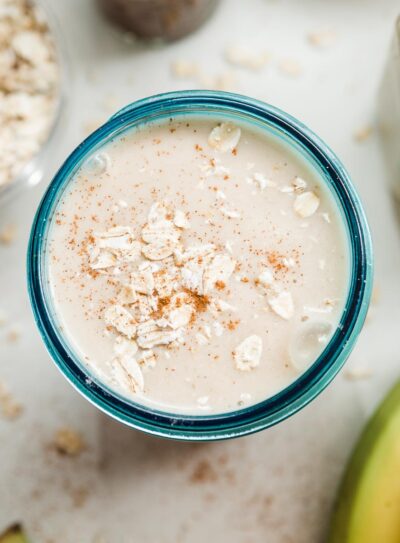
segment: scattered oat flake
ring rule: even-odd
[[[275,182],[265,177],[262,173],[258,172],[254,172],[253,177],[254,182],[257,184],[261,191],[265,189],[266,188],[273,188],[277,186]]]
[[[337,34],[331,30],[322,30],[318,31],[314,31],[309,33],[307,37],[309,43],[314,46],[320,48],[326,48],[334,44],[337,38]]]
[[[228,311],[235,312],[237,311],[237,307],[223,300],[219,299],[218,298],[215,302],[216,305],[219,310],[223,312]]]
[[[282,259],[282,263],[285,267],[290,268],[294,268],[296,264],[295,260],[291,257],[283,257]]]
[[[222,325],[217,321],[216,320],[213,324],[214,332],[217,337],[219,337],[223,335],[224,329]]]
[[[108,249],[118,251],[129,250],[134,240],[134,236],[130,227],[124,226],[118,226],[112,228],[105,232],[100,234],[96,234],[98,241],[99,247],[102,249]]]
[[[114,358],[112,365],[112,374],[117,383],[129,392],[133,393],[142,392],[144,389],[144,380],[142,372],[138,363],[134,356],[130,354],[123,354]]]
[[[215,79],[211,84],[211,88],[218,90],[232,90],[236,84],[237,80],[235,74],[229,71],[225,71],[216,75]]]
[[[380,287],[378,285],[374,285],[372,290],[371,299],[371,303],[372,305],[376,305],[380,301],[381,293]]]
[[[216,196],[217,198],[225,200],[227,198],[225,193],[221,190],[219,190],[216,192]]]
[[[15,400],[4,383],[0,381],[0,412],[3,417],[8,420],[14,420],[18,418],[22,414],[23,408],[21,404]]]
[[[19,340],[21,336],[21,332],[20,328],[13,326],[15,327],[10,328],[6,334],[6,340],[10,343],[15,343]]]
[[[139,365],[142,366],[147,369],[156,367],[155,366],[157,361],[157,358],[153,350],[150,349],[146,350],[142,350],[138,356],[137,359]]]
[[[155,223],[148,223],[143,227],[141,232],[141,236],[144,241],[149,244],[160,245],[175,244],[178,242],[180,235],[179,231],[171,221],[161,220]]]
[[[265,268],[260,274],[257,279],[257,283],[264,287],[268,289],[269,288],[273,285],[274,281],[274,275],[270,268]]]
[[[180,210],[176,210],[175,212],[174,219],[174,225],[179,228],[186,229],[190,227],[190,224],[184,212]]]
[[[87,446],[81,434],[77,431],[70,427],[62,427],[55,433],[54,439],[52,443],[52,447],[61,455],[72,457],[79,456],[87,447]]]
[[[371,369],[366,367],[360,366],[353,366],[355,367],[347,368],[344,373],[345,378],[352,381],[368,379],[372,377],[373,373]]]
[[[241,129],[233,124],[231,123],[222,123],[211,130],[208,140],[209,145],[219,151],[225,152],[234,150],[238,144],[240,139],[241,133]]]
[[[322,218],[325,219],[323,220],[329,224],[331,223],[331,221],[329,213],[325,212],[323,213],[322,214]]]
[[[326,305],[325,301],[321,306],[317,306],[317,307],[305,305],[303,308],[304,313],[308,315],[313,313],[322,314],[330,313],[333,309],[334,305],[330,300]]]
[[[195,245],[187,247],[183,252],[176,252],[176,256],[178,261],[182,263],[201,258],[204,259],[212,258],[214,255],[216,250],[216,246],[212,243],[206,243],[208,244]]]
[[[156,328],[142,333],[138,332],[137,341],[138,345],[143,349],[150,349],[158,345],[167,345],[175,341],[179,336],[179,332],[176,330],[164,330]]]
[[[302,68],[300,63],[296,60],[292,59],[284,59],[282,60],[281,60],[278,66],[279,66],[279,70],[285,75],[295,78],[300,76],[302,72]]]
[[[238,404],[240,405],[244,405],[242,404],[247,403],[251,401],[251,394],[247,393],[241,393],[239,397],[239,401]]]
[[[258,366],[259,365],[262,352],[262,341],[260,337],[256,335],[251,335],[238,345],[233,352],[233,357],[235,361],[236,368],[242,371],[248,371]]]
[[[320,199],[312,191],[308,191],[302,193],[297,196],[294,202],[294,210],[300,217],[305,218],[309,217],[314,214],[317,210],[320,203]]]
[[[231,209],[224,205],[221,205],[219,209],[223,215],[231,219],[236,219],[241,217],[241,214],[237,211]]]
[[[204,334],[200,333],[196,333],[195,337],[198,344],[200,345],[204,345],[208,344],[208,340],[206,336]]]
[[[107,268],[113,267],[125,262],[133,262],[139,258],[141,250],[141,244],[135,240],[134,236],[130,227],[124,226],[120,226],[112,228],[105,232],[99,233],[95,233],[93,237],[92,242],[88,245],[87,250],[90,260],[90,265],[93,270],[103,270]]]
[[[206,268],[203,277],[203,285],[204,293],[208,293],[215,288],[218,282],[225,284],[231,276],[235,268],[236,262],[230,255],[224,254],[217,254]]]
[[[185,60],[176,60],[171,63],[171,71],[174,76],[178,78],[193,78],[197,76],[199,72],[199,68],[197,63]]]
[[[255,52],[243,47],[235,46],[230,46],[225,49],[225,59],[230,63],[236,66],[242,67],[251,70],[257,71],[264,67],[269,59],[269,54],[264,51]]]
[[[372,126],[370,125],[365,125],[354,132],[354,138],[358,143],[362,143],[368,140],[372,135],[374,130]]]
[[[369,324],[374,317],[375,315],[375,309],[373,305],[370,305],[368,309],[367,314],[365,319],[365,323],[366,325]]]
[[[323,305],[331,311],[335,306],[337,301],[330,298],[325,298],[323,301]]]
[[[2,228],[0,231],[0,244],[6,245],[10,245],[15,241],[17,234],[17,226],[14,224],[10,223]]]
[[[79,508],[84,506],[89,496],[89,489],[85,486],[80,486],[76,488],[72,488],[68,491],[72,501],[74,507]]]
[[[98,250],[96,249],[92,251],[90,249],[91,257],[91,268],[94,270],[100,270],[108,268],[115,266],[118,262],[118,258],[113,252],[105,250]]]
[[[177,307],[169,311],[166,316],[168,323],[172,329],[177,329],[188,325],[191,319],[193,312],[193,308],[191,305],[183,303],[180,307]]]
[[[296,176],[292,182],[292,186],[294,190],[294,192],[299,193],[303,192],[307,187],[307,182],[302,178],[298,176]]]
[[[155,287],[155,283],[154,276],[151,269],[147,267],[131,274],[129,286],[137,293],[147,295],[151,295]]]
[[[267,298],[269,305],[274,312],[283,319],[288,320],[293,316],[294,312],[294,305],[293,300],[291,294],[287,291],[281,291],[281,292],[269,294]]]
[[[129,339],[121,335],[116,338],[114,345],[114,353],[118,356],[128,355],[133,356],[137,353],[138,349],[137,344],[135,340]]]
[[[233,254],[233,249],[232,244],[229,240],[225,242],[225,247],[227,251],[231,254]]]
[[[154,261],[164,260],[173,254],[176,247],[176,243],[171,241],[166,241],[165,243],[159,242],[161,243],[152,243],[142,246],[142,254],[148,259]]]
[[[136,323],[131,313],[121,305],[116,304],[112,305],[106,309],[104,316],[106,323],[112,326],[119,332],[129,338],[134,338],[136,330]]]

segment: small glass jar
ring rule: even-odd
[[[65,377],[89,400],[106,413],[129,426],[160,436],[177,439],[199,441],[231,438],[255,432],[280,422],[303,407],[320,393],[331,381],[343,365],[353,347],[364,322],[371,294],[372,274],[372,248],[368,226],[358,197],[344,168],[329,148],[305,126],[287,114],[265,103],[235,94],[209,91],[185,91],[164,94],[144,99],[125,107],[89,137],[67,158],[50,185],[38,209],[32,229],[28,252],[28,288],[36,322],[51,356]],[[180,115],[207,116],[246,121],[279,138],[307,160],[319,173],[336,200],[347,233],[350,273],[347,300],[340,322],[329,343],[315,362],[289,386],[275,395],[255,405],[227,413],[204,416],[177,415],[150,409],[118,394],[90,373],[87,368],[72,350],[57,323],[49,286],[46,259],[46,246],[50,220],[70,179],[81,165],[107,142],[135,126],[152,121],[179,117]]]
[[[398,17],[395,25],[394,34],[389,52],[383,79],[379,96],[379,105],[378,109],[380,134],[385,156],[385,161],[390,179],[392,190],[398,204],[400,204],[400,95],[400,17]]]
[[[33,5],[38,12],[40,17],[46,23],[54,45],[56,61],[58,65],[59,77],[56,102],[53,115],[46,138],[41,145],[40,149],[31,157],[12,180],[4,185],[0,186],[0,206],[4,205],[18,195],[24,190],[37,185],[44,177],[48,163],[48,157],[52,155],[56,148],[58,138],[61,132],[63,119],[66,112],[66,106],[69,89],[69,80],[70,76],[68,58],[65,45],[59,25],[52,12],[42,0],[29,0],[29,3]]]
[[[98,0],[100,6],[105,15],[114,23],[127,31],[131,32],[139,38],[148,39],[160,38],[166,41],[172,41],[180,38],[194,31],[206,21],[216,6],[218,0]]]

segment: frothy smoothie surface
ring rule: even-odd
[[[115,138],[90,157],[69,182],[52,217],[47,242],[48,276],[58,324],[68,343],[85,366],[106,385],[138,403],[169,412],[202,415],[230,411],[262,401],[288,386],[316,360],[337,328],[347,296],[349,276],[348,242],[337,204],[315,168],[278,139],[250,126],[210,118],[183,117],[158,124],[148,124]]]

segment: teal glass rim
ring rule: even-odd
[[[298,411],[318,395],[331,381],[343,365],[351,351],[365,320],[372,289],[372,246],[368,225],[358,196],[345,169],[335,155],[311,130],[289,115],[270,105],[244,96],[225,92],[193,90],[167,93],[139,100],[121,110],[77,147],[65,161],[50,184],[39,206],[32,227],[27,256],[28,289],[35,320],[50,355],[63,374],[79,392],[100,409],[117,420],[130,426],[158,436],[182,440],[200,441],[232,438],[252,433],[274,425]],[[280,136],[316,166],[335,197],[347,229],[349,246],[350,276],[347,300],[338,327],[324,350],[310,368],[282,391],[257,404],[226,413],[200,416],[175,414],[154,410],[121,396],[91,374],[74,353],[56,323],[46,278],[46,243],[50,219],[67,184],[80,165],[97,149],[110,139],[129,129],[144,123],[165,118],[175,118],[180,115],[210,115],[217,119],[228,118],[253,123]]]

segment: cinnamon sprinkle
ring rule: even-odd
[[[206,311],[210,302],[210,298],[208,296],[199,294],[195,292],[188,289],[184,289],[184,290],[188,295],[190,299],[190,303],[192,303],[194,307],[196,313],[202,313]]]
[[[228,330],[233,331],[236,329],[240,322],[240,320],[229,320],[226,326]]]

